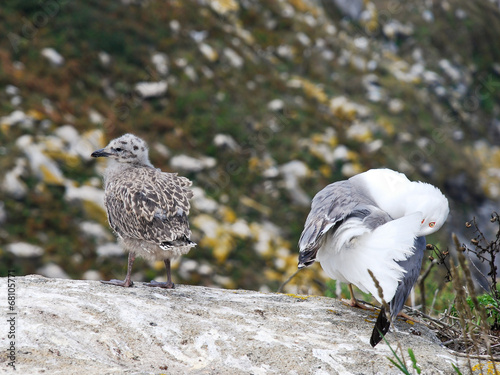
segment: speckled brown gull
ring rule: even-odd
[[[104,148],[91,153],[91,157],[108,157],[109,163],[104,175],[105,203],[109,224],[118,237],[125,251],[129,252],[127,275],[124,281],[119,280],[103,281],[103,283],[126,287],[132,286],[131,275],[132,266],[136,256],[140,256],[157,260],[164,260],[167,272],[167,282],[152,282],[145,285],[173,288],[170,265],[171,259],[187,253],[195,244],[190,239],[191,233],[187,216],[190,209],[189,199],[194,195],[189,188],[192,184],[190,180],[175,173],[166,173],[156,168],[149,162],[148,147],[145,141],[132,134],[126,134],[113,140]]]

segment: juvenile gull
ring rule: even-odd
[[[126,287],[132,286],[131,275],[132,266],[136,256],[141,256],[164,261],[167,272],[167,282],[150,282],[145,285],[167,288],[174,288],[171,278],[171,259],[187,253],[195,244],[190,239],[191,233],[187,216],[190,209],[189,199],[194,195],[189,188],[192,183],[189,179],[179,176],[175,173],[166,173],[153,167],[149,160],[147,142],[131,134],[126,134],[113,140],[104,148],[91,153],[91,157],[106,157],[110,159],[104,175],[105,205],[109,224],[118,237],[124,249],[129,252],[127,274],[125,280],[102,281],[103,283]]]
[[[404,174],[387,169],[373,169],[352,177],[348,180],[336,182],[327,186],[314,197],[299,243],[299,268],[303,268],[318,260],[328,276],[339,281],[348,283],[351,296],[351,306],[359,306],[354,296],[351,284],[355,285],[364,292],[371,293],[379,302],[383,302],[373,280],[367,271],[370,270],[380,285],[384,301],[388,302],[390,318],[395,318],[402,309],[420,273],[421,265],[426,245],[425,236],[439,230],[449,214],[448,202],[439,189],[427,183],[410,181]],[[383,306],[373,330],[370,345],[375,346],[389,330],[390,322]]]

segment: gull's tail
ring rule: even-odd
[[[390,325],[390,321],[387,316],[384,306],[382,306],[381,310],[378,316],[371,336],[370,341],[371,346],[374,347],[382,340],[385,335],[389,330]]]

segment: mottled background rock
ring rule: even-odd
[[[267,291],[274,290],[297,269],[297,242],[308,211],[308,200],[325,185],[371,168],[388,167],[436,185],[450,198],[451,214],[444,229],[427,239],[446,250],[452,230],[465,242],[473,236],[462,224],[473,216],[488,224],[491,211],[500,209],[500,21],[498,1],[308,1],[189,0],[183,1],[49,1],[27,0],[3,4],[0,18],[0,103],[0,276],[12,269],[19,275],[40,272],[48,276],[78,278],[122,278],[125,272],[123,255],[118,248],[105,219],[101,175],[105,164],[91,159],[89,154],[123,133],[133,132],[151,144],[151,162],[166,171],[182,173],[194,181],[195,197],[190,218],[197,248],[174,264],[174,278],[182,283]],[[284,289],[289,292],[339,294],[316,265],[298,274]],[[437,290],[436,313],[446,309],[455,296],[439,271],[428,278],[428,290]],[[162,264],[137,261],[134,278],[138,281],[164,277]],[[17,251],[20,242],[28,251]]]

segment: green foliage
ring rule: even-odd
[[[454,370],[458,375],[462,375],[461,371],[459,369],[456,365],[452,363],[453,364],[451,364]]]
[[[389,361],[405,375],[413,375],[409,368],[407,367],[406,362],[402,356],[400,357],[397,352],[393,349],[384,336],[383,338],[384,340],[393,354],[393,358],[387,357]],[[421,374],[422,370],[417,363],[417,360],[413,351],[410,347],[408,353],[412,365],[412,369],[415,370],[413,373]],[[459,375],[462,375],[458,367],[451,362],[451,365],[456,373]]]
[[[389,357],[387,357],[390,362],[400,370],[403,374],[407,375],[411,375],[409,370],[406,365],[404,359],[399,356],[386,339],[384,335],[383,338],[385,342],[389,347],[394,357],[394,359]],[[413,363],[414,367],[416,367],[416,359]],[[410,351],[412,349],[409,349],[409,353]]]
[[[480,305],[484,310],[486,314],[487,318],[487,322],[489,326],[495,329],[500,326],[500,307],[498,301],[490,294],[484,294],[476,297]],[[469,295],[466,299],[468,305],[476,318],[476,324],[480,326],[480,314],[481,313],[477,312],[471,297]],[[458,312],[454,303],[451,309],[450,315],[458,318]]]
[[[412,367],[416,370],[417,374],[421,374],[421,369],[417,364],[416,358],[412,349],[410,347],[408,350],[408,353],[412,362]]]

